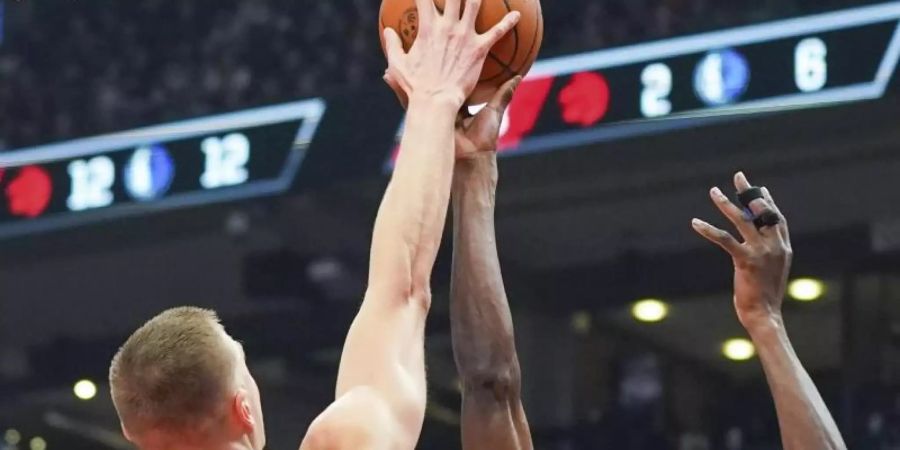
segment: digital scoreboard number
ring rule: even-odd
[[[884,95],[896,70],[900,51],[900,1],[883,4],[667,40],[540,61],[520,86],[504,121],[501,149],[510,155],[574,146],[701,125],[744,115],[880,98]]]
[[[299,102],[192,120],[57,144],[0,153],[0,238],[100,219],[106,219],[152,211],[276,194],[288,189],[296,175],[325,110],[325,101],[315,99]]]

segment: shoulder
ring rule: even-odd
[[[359,387],[349,391],[334,402],[312,422],[301,445],[300,450],[341,450],[345,449],[362,450],[391,450],[399,448],[414,448],[417,435],[409,445],[410,438],[404,435],[386,400],[371,388]]]

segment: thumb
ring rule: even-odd
[[[503,84],[490,101],[488,105],[490,107],[494,110],[502,117],[505,111],[513,98],[515,92],[522,80],[522,76],[516,76]]]
[[[389,27],[384,29],[384,34],[385,52],[388,60],[389,66],[394,65],[400,57],[405,54],[401,39],[394,29]]]
[[[402,88],[400,84],[393,75],[390,70],[387,70],[382,78],[395,94],[403,109],[406,109],[408,105],[408,99],[406,93]]]

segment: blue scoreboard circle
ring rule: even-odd
[[[750,81],[750,67],[745,57],[734,49],[726,49],[708,53],[699,63],[694,74],[694,87],[699,98],[709,106],[719,106],[734,103],[746,92]]]
[[[158,199],[167,193],[174,177],[175,165],[168,151],[160,143],[136,149],[125,168],[125,186],[130,196],[139,201],[146,201]]]

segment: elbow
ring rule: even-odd
[[[371,441],[370,436],[361,429],[360,424],[346,423],[337,422],[333,420],[325,420],[317,419],[310,426],[301,446],[300,450],[336,450],[345,449],[366,448]]]
[[[414,305],[419,307],[426,313],[430,310],[432,299],[431,291],[427,281],[423,282],[408,278],[401,280],[387,280],[387,283],[380,280],[375,280],[371,281],[366,293],[366,298],[375,298],[382,302],[388,302],[395,305]]]
[[[423,311],[427,313],[430,309],[432,302],[432,297],[430,289],[426,288],[423,290],[412,290],[408,298],[410,303],[411,304],[420,307]]]
[[[325,450],[333,448],[339,448],[339,440],[340,436],[334,428],[329,423],[317,420],[311,424],[304,438],[300,450]]]
[[[413,275],[410,285],[405,297],[413,305],[420,306],[426,313],[430,310],[432,299],[432,294],[430,286],[430,277],[426,276],[419,276]]]
[[[484,370],[469,371],[462,374],[463,394],[500,402],[520,399],[521,389],[521,376],[518,364],[513,363]]]

